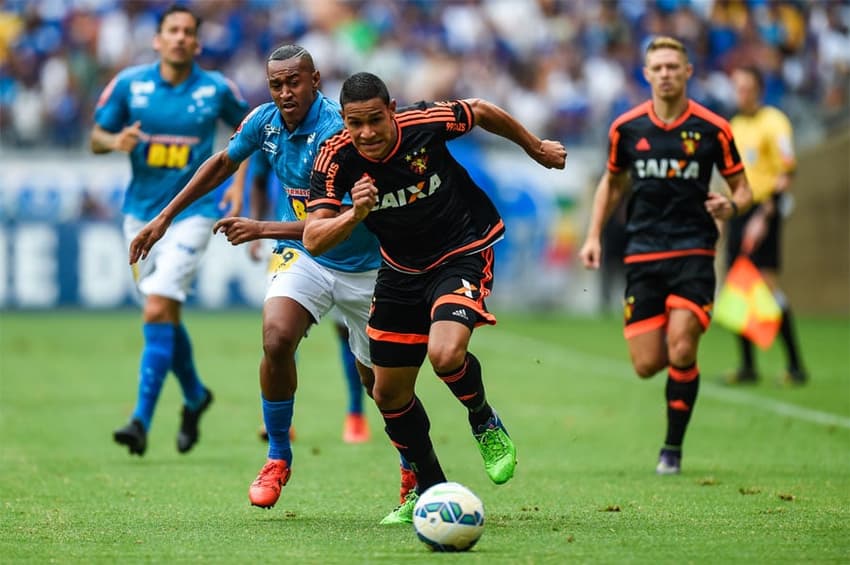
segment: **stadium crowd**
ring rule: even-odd
[[[697,72],[689,94],[720,114],[729,115],[733,98],[728,72],[739,64],[757,64],[767,77],[766,102],[782,107],[795,120],[823,129],[846,123],[850,106],[850,0],[348,0],[193,0],[184,2],[203,16],[201,66],[220,70],[237,82],[252,105],[267,100],[264,60],[278,44],[294,42],[307,47],[321,65],[325,92],[335,98],[342,80],[352,72],[368,70],[383,76],[400,103],[484,94],[541,135],[571,144],[602,143],[612,117],[647,97],[648,88],[641,75],[643,47],[653,34],[675,35],[687,45]],[[97,94],[122,67],[154,60],[150,42],[158,15],[172,0],[5,0],[0,8],[0,142],[4,147],[81,149],[91,122]]]

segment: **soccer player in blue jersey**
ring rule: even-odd
[[[277,239],[278,267],[268,287],[263,307],[263,357],[260,367],[261,404],[269,440],[267,460],[249,490],[249,501],[256,506],[270,509],[276,502],[291,473],[293,454],[289,436],[297,383],[295,351],[312,324],[318,323],[334,306],[341,312],[350,331],[349,343],[357,361],[363,383],[370,392],[373,382],[366,327],[374,282],[381,260],[374,235],[363,227],[353,232],[347,240],[321,256],[311,256],[301,242],[313,161],[321,143],[339,130],[342,125],[339,106],[319,92],[320,76],[309,53],[297,45],[285,45],[274,50],[267,61],[267,76],[272,102],[260,105],[248,115],[232,137],[228,147],[209,158],[184,188],[138,235],[130,247],[130,263],[145,258],[180,211],[232,175],[243,160],[259,149],[275,171],[289,205],[282,208],[284,215],[279,223],[234,217],[221,220],[214,226],[235,245],[259,239]]]
[[[200,20],[186,8],[171,6],[160,18],[152,46],[159,54],[159,62],[126,68],[112,80],[101,95],[95,111],[95,125],[91,134],[91,148],[94,153],[127,152],[131,158],[132,176],[123,204],[125,236],[129,242],[145,224],[159,213],[211,154],[218,120],[235,127],[246,114],[248,106],[232,83],[216,72],[202,70],[193,60],[200,50],[198,35]],[[209,407],[214,397],[198,376],[193,359],[191,341],[181,318],[181,309],[206,247],[218,212],[214,194],[185,209],[175,220],[174,227],[156,251],[134,267],[133,272],[139,292],[144,296],[143,323],[144,346],[142,351],[137,401],[130,423],[114,432],[114,440],[128,448],[131,454],[143,455],[147,445],[147,435],[164,380],[169,370],[174,372],[181,386],[184,400],[180,430],[177,437],[177,450],[183,454],[192,449],[199,437],[198,425],[200,417]]]
[[[342,438],[345,443],[363,443],[369,440],[370,432],[367,419],[364,413],[364,390],[356,364],[356,359],[349,346],[349,332],[338,310],[333,308],[332,313],[339,349],[338,347],[348,399],[348,404],[343,426]],[[278,189],[277,183],[270,183],[272,171],[269,162],[261,150],[253,154],[250,159],[250,167],[242,167],[234,176],[234,180],[227,192],[234,193],[229,200],[242,202],[247,178],[250,178],[250,196],[249,200],[250,216],[255,219],[265,219],[271,216],[270,211],[274,203],[275,209],[274,218],[284,218],[288,214],[287,210],[291,205],[288,199],[283,197],[270,198],[270,189]],[[249,248],[249,254],[253,261],[260,261],[266,259],[262,240],[253,240]],[[281,259],[281,254],[272,254],[268,264],[269,276],[273,276]],[[263,425],[259,433],[261,439],[268,441],[267,431]],[[231,211],[232,216],[239,216],[241,211]],[[290,437],[294,438],[294,427],[290,427]]]

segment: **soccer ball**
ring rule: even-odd
[[[469,489],[456,482],[446,482],[434,485],[421,494],[416,502],[413,514],[413,524],[418,538],[435,551],[465,551],[473,547],[483,533],[484,523],[484,509],[482,501]]]

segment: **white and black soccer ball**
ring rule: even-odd
[[[413,512],[413,524],[418,538],[435,551],[466,551],[473,547],[482,535],[484,527],[484,509],[482,501],[469,489],[457,482],[444,482],[432,486],[419,496]]]

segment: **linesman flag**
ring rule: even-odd
[[[722,326],[748,339],[764,350],[770,347],[780,327],[782,314],[780,308],[760,273],[753,263],[746,256],[740,255],[733,263],[728,272],[715,304],[713,319]]]

